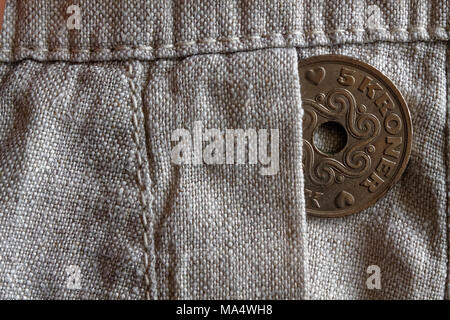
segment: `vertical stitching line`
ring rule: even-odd
[[[156,299],[156,289],[154,273],[154,267],[155,259],[153,247],[152,248],[153,242],[149,237],[152,233],[152,225],[147,218],[147,212],[151,211],[149,203],[147,200],[147,189],[144,181],[143,162],[141,154],[142,150],[140,143],[138,129],[139,129],[138,116],[138,106],[136,88],[135,84],[133,80],[134,76],[134,71],[132,65],[129,63],[127,76],[131,94],[130,93],[132,114],[133,134],[133,138],[136,147],[135,151],[136,155],[136,159],[138,167],[137,172],[137,180],[139,185],[140,193],[139,199],[143,208],[141,220],[144,230],[143,236],[144,252],[144,271],[145,293],[145,297],[147,300]]]

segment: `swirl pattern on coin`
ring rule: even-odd
[[[299,69],[303,111],[303,166],[305,181],[306,210],[309,214],[327,217],[340,217],[362,211],[380,199],[400,177],[405,169],[409,158],[412,140],[412,126],[409,111],[405,101],[401,94],[391,81],[379,71],[367,64],[349,57],[336,55],[325,55],[309,58],[300,62]],[[322,131],[329,124],[343,128],[343,131]],[[332,145],[327,148],[322,147],[334,142],[338,139],[343,139],[336,150]],[[345,136],[336,136],[340,132]]]

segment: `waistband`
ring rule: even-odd
[[[0,37],[0,61],[10,62],[28,58],[39,60],[98,61],[136,58],[149,60],[153,59],[181,57],[195,54],[239,51],[278,47],[298,47],[381,41],[407,42],[412,41],[448,41],[450,32],[449,21],[449,1],[410,0],[406,1],[390,0],[367,1],[359,0],[292,1],[276,0],[206,1],[202,0],[180,1],[157,0],[153,1],[139,0],[98,1],[94,0],[63,1],[59,0],[7,0],[3,25]]]

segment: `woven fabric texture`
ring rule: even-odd
[[[263,51],[225,55],[208,55],[188,58],[181,61],[158,61],[150,64],[146,72],[148,79],[144,93],[144,109],[148,117],[148,143],[150,147],[150,172],[154,197],[155,234],[157,279],[161,298],[285,298],[303,298],[305,294],[305,215],[301,166],[301,109],[296,51],[292,49],[273,49]],[[192,132],[195,121],[201,121],[204,129],[215,128],[224,133],[226,129],[279,129],[279,173],[272,175],[261,175],[261,162],[255,165],[246,160],[244,164],[202,165],[174,165],[170,158],[172,146],[171,133],[178,128],[185,128]]]
[[[0,297],[5,298],[43,298],[104,299],[139,298],[144,296],[142,235],[144,231],[140,219],[144,209],[140,201],[140,190],[136,182],[138,169],[132,121],[133,115],[130,105],[130,90],[124,66],[120,64],[100,64],[38,63],[24,60],[18,64],[1,64],[0,128]],[[81,290],[69,290],[67,284],[72,273],[70,266],[79,267]]]
[[[25,1],[9,0],[5,13],[5,25],[0,37],[0,60],[7,61],[28,58],[43,60],[54,59],[69,59],[75,61],[136,58],[145,59],[175,57],[201,53],[228,52],[274,47],[325,45],[351,43],[364,43],[382,40],[401,42],[414,41],[447,40],[450,33],[449,1],[419,0],[408,1],[386,0],[367,1],[363,0],[341,1],[329,0],[323,1],[307,0],[303,1],[261,0],[204,1],[200,0],[181,2],[130,0],[107,1],[85,0],[66,1],[56,0],[35,0]],[[71,5],[79,5],[81,18],[79,30],[70,30],[66,26],[70,14],[66,9]]]
[[[402,93],[410,109],[414,132],[412,151],[408,166],[399,182],[377,203],[362,212],[343,219],[326,219],[308,218],[308,251],[310,258],[310,285],[312,298],[345,299],[358,297],[364,299],[442,299],[446,288],[447,266],[447,215],[446,172],[446,140],[447,86],[446,75],[447,43],[420,43],[404,44],[378,43],[362,45],[350,45],[328,48],[299,49],[299,59],[321,54],[340,54],[350,56],[373,65],[391,79]],[[381,271],[382,290],[367,290],[367,270],[370,265],[378,265]]]
[[[340,1],[199,1],[177,2],[132,0],[110,1],[79,0],[7,1],[0,45],[0,299],[166,299],[263,298],[286,299],[443,299],[449,296],[449,165],[448,42],[450,33],[448,1]],[[405,97],[411,112],[414,136],[410,162],[402,178],[379,203],[355,215],[334,220],[306,216],[302,167],[302,111],[298,65],[303,58],[328,53],[347,55],[373,65],[392,80]],[[221,163],[207,147],[213,136],[225,139],[227,129],[279,131],[279,143],[271,133],[267,147],[275,146],[279,150],[275,175],[260,174],[267,165],[258,157],[253,164],[247,154],[242,164]],[[200,146],[200,155],[210,152],[217,163],[175,163],[172,152],[177,143],[173,132],[188,134],[193,145]],[[367,289],[368,266],[380,266],[382,289]],[[68,28],[71,4],[79,8],[79,29]],[[196,123],[213,135],[195,143]]]

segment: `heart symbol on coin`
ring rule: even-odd
[[[319,67],[314,69],[309,69],[306,73],[306,79],[307,79],[316,85],[318,85],[325,77],[325,70],[323,67]]]
[[[335,199],[336,205],[339,208],[344,208],[348,206],[350,206],[354,204],[355,200],[353,195],[346,191],[341,191]]]

